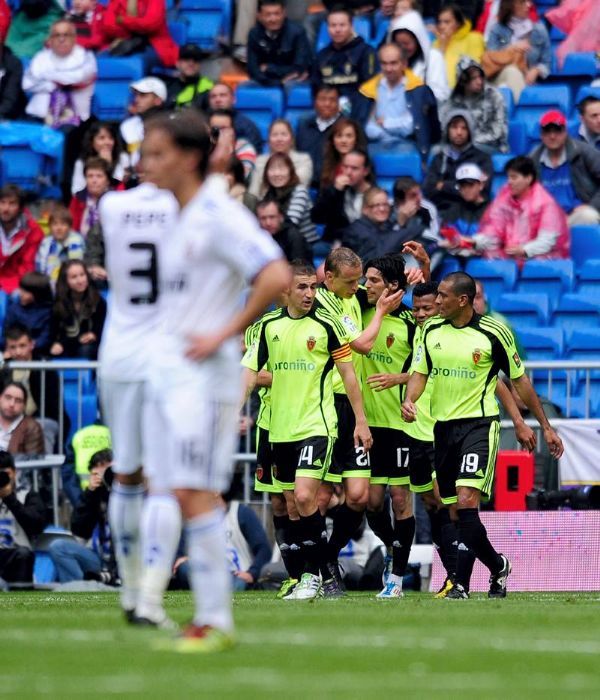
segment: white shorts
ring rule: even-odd
[[[186,382],[164,383],[161,390],[153,389],[148,405],[144,463],[151,474],[151,486],[152,490],[177,489],[189,489],[223,492],[229,489],[233,468],[233,456],[238,435],[239,402],[224,401],[217,397],[207,395],[204,382],[189,375]]]
[[[143,463],[143,423],[144,401],[146,386],[144,382],[120,382],[100,378],[100,395],[104,419],[110,431],[112,440],[114,460],[113,469],[116,474],[130,475],[137,471]]]

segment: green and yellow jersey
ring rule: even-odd
[[[346,299],[341,298],[322,284],[317,289],[316,302],[321,306],[342,325],[346,334],[346,339],[349,344],[357,339],[363,331],[361,304],[356,296]],[[335,394],[347,394],[338,370],[334,368],[333,379],[333,388]],[[362,354],[352,351],[352,359],[356,375],[359,382],[361,377]]]
[[[332,376],[335,361],[352,362],[352,356],[343,326],[320,306],[315,306],[309,313],[301,318],[291,318],[286,308],[264,315],[258,341],[254,343],[247,362],[254,362],[254,366],[258,371],[267,365],[272,374],[271,397],[270,442],[294,442],[311,437],[324,436],[337,437],[337,418],[334,403]],[[257,355],[256,361],[252,357],[254,351]]]
[[[465,327],[457,328],[448,320],[437,317],[430,319],[423,328],[423,336],[414,353],[413,370],[434,379],[431,400],[431,416],[437,421],[498,416],[499,410],[495,395],[498,371],[502,371],[513,380],[521,377],[525,371],[515,345],[514,337],[506,326],[490,317],[474,314],[471,320]]]
[[[396,429],[404,429],[405,425],[402,420],[400,408],[401,387],[397,386],[377,393],[366,381],[369,376],[380,373],[396,374],[408,371],[411,363],[415,325],[415,321],[409,309],[402,304],[398,309],[384,316],[380,330],[370,352],[363,356],[362,367],[362,391],[364,407],[369,427],[382,427]],[[375,307],[367,306],[363,311],[363,327],[367,327],[375,314]]]
[[[244,337],[244,342],[246,350],[241,362],[241,365],[255,371],[259,371],[256,366],[257,355],[256,350],[252,348],[258,341],[264,318],[275,312],[269,312],[247,328]],[[259,387],[258,394],[260,402],[259,409],[256,421],[256,426],[264,430],[269,430],[271,404],[270,397],[270,387]],[[270,371],[267,363],[266,370]]]
[[[408,435],[417,440],[428,442],[433,442],[434,438],[433,432],[436,421],[432,418],[431,411],[431,397],[434,381],[433,377],[429,377],[425,389],[423,393],[416,403],[418,417],[416,421],[409,423],[402,421],[402,430]],[[423,333],[423,327],[417,327],[414,339],[414,353],[422,339]],[[402,400],[404,399],[406,387],[404,385],[401,389]],[[412,366],[410,372],[415,371]]]

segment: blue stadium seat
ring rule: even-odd
[[[549,304],[548,295],[543,293],[533,294],[508,293],[500,296],[496,302],[495,307],[495,311],[505,315],[512,325],[518,328],[543,327],[548,325],[549,309]]]
[[[525,351],[527,360],[536,361],[553,361],[561,358],[564,350],[564,331],[560,328],[528,328],[519,330],[517,334],[519,342]],[[547,383],[549,370],[533,370],[533,381],[538,382],[543,381]],[[565,372],[553,373],[553,381],[560,380],[561,382],[565,381]]]
[[[498,89],[502,96],[504,100],[506,106],[508,119],[510,120],[513,114],[514,110],[514,97],[512,92],[510,88],[506,86],[499,86]]]
[[[99,120],[119,121],[127,117],[127,106],[131,97],[129,84],[145,76],[143,57],[139,56],[121,57],[99,56],[97,60],[98,66],[98,76],[92,106],[92,112]]]
[[[371,25],[368,17],[357,16],[359,17],[354,17],[353,22],[354,31],[368,43],[370,43],[371,35]],[[324,20],[321,24],[318,33],[315,48],[315,52],[318,52],[331,43],[327,28],[327,22]]]
[[[581,295],[585,295],[594,299],[600,299],[600,259],[594,259],[585,261],[578,271],[577,276],[578,280],[577,293]]]
[[[311,86],[308,84],[296,84],[291,87],[287,93],[286,102],[286,109],[284,115],[285,119],[289,121],[295,131],[299,119],[313,111],[313,102]]]
[[[370,41],[371,46],[376,49],[385,41],[389,30],[390,22],[389,18],[381,18],[376,22],[373,35]]]
[[[523,265],[517,289],[521,293],[536,293],[541,292],[549,295],[551,307],[555,308],[559,298],[564,292],[569,292],[573,290],[575,280],[574,265],[572,260],[529,260]]]
[[[575,106],[579,104],[582,100],[589,96],[593,96],[600,99],[600,86],[591,86],[587,85],[580,88],[577,92],[575,100]]]
[[[213,51],[219,47],[219,40],[230,36],[231,24],[231,0],[179,0],[177,20],[185,23],[187,27],[187,41],[197,44],[204,50]]]
[[[282,90],[277,87],[262,87],[254,85],[240,84],[236,91],[236,108],[251,118],[259,129],[263,138],[267,139],[269,127],[272,121],[283,116],[284,99]]]
[[[493,170],[494,174],[503,175],[505,171],[505,165],[515,156],[511,153],[507,154],[494,153],[492,157]]]
[[[447,275],[454,272],[461,271],[462,268],[460,262],[455,258],[450,256],[446,256],[443,260],[441,264],[435,271],[433,275],[436,280],[440,280]]]
[[[567,76],[583,76],[593,78],[599,73],[599,66],[594,52],[575,52],[567,55],[563,65],[559,71],[560,75]]]
[[[414,178],[417,182],[421,182],[423,176],[420,156],[416,150],[407,150],[407,151],[383,153],[376,153],[373,157],[373,164],[378,186],[391,193],[396,178],[402,176],[409,176]]]
[[[503,185],[505,185],[507,181],[507,176],[503,174],[501,175],[495,175],[492,180],[491,191],[491,198],[494,199]]]
[[[494,303],[501,294],[510,292],[514,289],[518,274],[518,269],[516,263],[510,260],[486,260],[472,259],[467,262],[465,271],[473,277],[479,280],[483,283],[486,295],[490,302],[492,308],[496,308]]]
[[[175,42],[179,46],[183,46],[187,41],[187,36],[188,28],[186,22],[176,21],[168,22],[168,29],[171,36]]]
[[[556,308],[551,317],[551,325],[556,328],[561,328],[567,332],[577,329],[595,328],[600,325],[600,299],[596,298],[591,298],[585,294],[568,293],[563,295],[560,299]]]
[[[526,123],[514,119],[509,120],[509,127],[508,140],[511,153],[518,155],[526,155],[529,151],[529,140]]]
[[[581,267],[587,260],[594,259],[600,259],[600,225],[588,225],[584,226],[575,226],[571,228],[571,256],[577,268]]]
[[[538,85],[526,87],[522,93],[514,113],[514,118],[526,123],[527,132],[529,137],[535,139],[539,138],[539,120],[544,113],[551,109],[558,109],[568,116],[571,109],[571,95],[568,85]]]
[[[600,356],[600,330],[597,326],[584,329],[576,329],[567,334],[565,357],[572,360],[583,361],[589,360],[593,361],[597,361]],[[597,396],[600,390],[600,370],[590,370],[590,382],[594,388],[594,392]],[[578,372],[578,391],[582,392],[586,383],[586,374],[583,370]]]

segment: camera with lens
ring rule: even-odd
[[[107,467],[102,477],[102,484],[107,488],[105,489],[110,490],[114,479],[114,473],[111,467]]]
[[[547,511],[565,508],[576,510],[596,510],[600,509],[600,486],[582,486],[580,487],[550,491],[546,491],[542,489],[535,489],[526,495],[526,504],[527,510],[543,510]]]

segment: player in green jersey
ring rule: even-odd
[[[305,570],[298,585],[286,599],[312,599],[321,591],[320,573],[325,587],[331,583],[331,577],[327,567],[327,546],[324,519],[318,508],[317,497],[320,484],[330,462],[333,443],[337,434],[337,416],[335,410],[332,381],[333,367],[338,369],[355,417],[354,445],[368,451],[372,444],[345,330],[338,321],[319,305],[314,305],[317,283],[315,269],[307,264],[293,264],[293,279],[288,298],[288,306],[263,318],[261,333],[256,348],[258,370],[268,364],[272,373],[270,435],[273,453],[275,483],[283,489],[290,517],[299,516],[305,560]],[[251,371],[251,379],[257,374]]]
[[[494,395],[498,374],[501,370],[511,379],[519,395],[539,422],[551,453],[558,458],[563,452],[562,442],[548,421],[541,404],[525,372],[511,333],[506,326],[489,317],[476,314],[472,306],[476,291],[474,279],[461,271],[445,276],[439,286],[437,299],[440,306],[440,318],[434,318],[427,322],[413,360],[414,371],[409,380],[402,408],[403,419],[409,422],[418,420],[417,401],[425,389],[429,378],[433,378],[431,413],[436,422],[434,430],[436,470],[441,500],[446,504],[457,503],[459,544],[455,585],[446,597],[452,599],[467,598],[473,554],[491,571],[489,597],[505,597],[507,580],[511,569],[508,559],[494,550],[479,516],[480,496],[489,496],[492,488],[499,433],[498,406]]]

